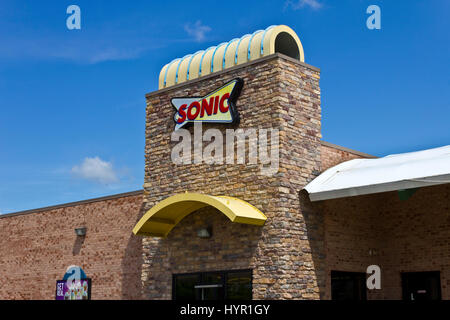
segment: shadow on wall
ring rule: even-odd
[[[77,236],[75,240],[72,253],[74,254],[72,255],[78,255],[80,252],[85,240],[85,237],[83,236]]]
[[[142,254],[142,243],[143,237],[134,235],[130,228],[130,234],[121,264],[122,274],[122,291],[121,298],[125,300],[138,300],[143,299],[141,276],[143,259]],[[134,226],[144,214],[145,212],[144,204],[141,204],[138,217],[133,225]]]
[[[163,264],[164,258],[169,256],[168,247],[163,245],[165,238],[148,237],[145,247],[146,253],[146,268],[144,271],[146,277],[142,279],[143,287],[143,298],[153,300],[167,300],[171,299],[171,290],[172,276],[170,268]]]
[[[310,201],[308,194],[304,189],[299,192],[299,203],[302,216],[303,215],[306,226],[308,240],[310,246],[313,263],[313,267],[321,300],[326,298],[326,279],[327,275],[326,270],[326,253],[324,239],[325,241],[324,219],[322,211],[318,205]]]

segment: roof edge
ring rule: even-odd
[[[375,156],[365,153],[355,150],[338,145],[321,140],[321,145],[322,145],[333,148],[339,150],[344,151],[357,155],[361,156],[365,158],[380,158],[376,156]]]
[[[53,210],[67,207],[71,207],[95,202],[103,201],[132,196],[143,194],[144,190],[143,189],[137,190],[123,193],[105,196],[83,200],[72,202],[65,203],[56,205],[38,208],[9,213],[4,214],[0,214],[0,219],[3,218],[11,217],[41,212]]]

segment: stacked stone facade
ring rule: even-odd
[[[193,225],[201,223],[200,214],[194,213],[182,220],[165,239],[145,238],[143,242],[144,261],[142,279],[145,298],[171,299],[171,288],[172,274],[177,273],[215,270],[220,269],[253,269],[253,299],[308,299],[319,298],[319,291],[306,223],[302,215],[298,194],[302,187],[313,178],[320,168],[320,94],[318,69],[280,55],[276,54],[255,61],[147,95],[146,148],[146,159],[144,193],[144,206],[146,210],[160,201],[177,193],[190,192],[232,196],[246,201],[258,208],[269,218],[263,227],[233,224],[220,213],[207,209],[202,214],[209,218],[202,223],[213,226],[213,237],[209,239],[197,239]],[[230,128],[273,128],[279,130],[280,169],[275,175],[265,176],[261,174],[259,165],[237,164],[208,164],[175,165],[171,159],[171,149],[177,142],[171,142],[171,134],[174,129],[173,112],[170,101],[172,97],[203,96],[238,76],[244,80],[244,86],[237,103],[241,121]],[[228,125],[203,125],[203,129],[218,128],[225,134]]]

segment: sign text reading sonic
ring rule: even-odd
[[[174,116],[175,126],[175,131],[188,123],[195,122],[233,123],[239,121],[239,115],[236,109],[235,104],[243,85],[243,80],[239,78],[236,78],[213,92],[203,97],[177,98],[171,99],[171,102],[177,111]]]

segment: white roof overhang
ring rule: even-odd
[[[381,158],[371,159],[356,159],[344,162],[328,169],[311,182],[304,188],[309,194],[311,201],[315,201],[370,194],[390,191],[394,191],[441,184],[450,183],[450,145],[443,147],[408,153],[389,155]]]

